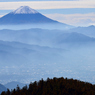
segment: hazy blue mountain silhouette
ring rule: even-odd
[[[69,30],[69,32],[75,32],[83,34],[91,37],[95,37],[95,26],[93,25],[86,27],[77,27]]]
[[[44,78],[48,77],[47,76],[51,77],[56,76],[74,76],[80,76],[80,74],[83,78],[85,75],[85,79],[91,80],[93,82],[95,81],[93,77],[93,76],[95,72],[92,72],[95,59],[94,57],[95,53],[95,38],[90,37],[82,34],[80,33],[73,33],[66,31],[60,30],[53,30],[41,29],[35,28],[37,29],[19,30],[0,30],[0,40],[3,40],[1,41],[0,42],[0,64],[1,62],[0,70],[3,74],[0,75],[1,80],[3,80],[3,84],[5,82],[16,80],[14,81],[24,82],[32,80],[33,81],[43,77]],[[89,67],[89,63],[91,67]],[[88,68],[89,70],[85,69]],[[87,46],[86,44],[87,42]],[[89,56],[90,54],[90,58]],[[76,71],[76,75],[75,73]]]
[[[91,42],[95,41],[95,38],[91,37],[85,35],[80,33],[73,32],[71,33],[64,33],[64,34],[59,36],[58,38],[59,42],[63,43],[63,42],[67,43],[68,41],[70,43],[75,42],[73,43],[77,42],[75,43],[84,42]]]
[[[40,45],[45,46],[53,46],[55,43],[56,45],[60,44],[67,43],[65,44],[72,43],[77,44],[82,43],[95,42],[95,38],[87,36],[81,33],[71,32],[70,32],[55,30],[50,31],[52,30],[42,29],[34,28],[36,29],[19,30],[0,30],[0,40],[9,41],[15,41],[28,44]]]
[[[12,89],[16,88],[18,86],[21,88],[25,86],[25,84],[15,81],[11,81],[13,82],[9,82],[3,86],[5,86],[5,87],[11,90]]]
[[[7,89],[4,85],[0,84],[0,93],[3,91],[7,91]]]

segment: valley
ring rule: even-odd
[[[24,83],[28,83],[31,81],[33,81],[38,80],[42,78],[47,79],[45,78],[50,77],[51,78],[55,76],[58,77],[62,76],[72,78],[72,77],[76,79],[76,78],[84,81],[88,81],[92,83],[94,83],[94,81],[95,77],[93,76],[95,71],[94,70],[94,59],[95,61],[94,55],[95,51],[94,50],[95,44],[94,46],[95,40],[95,38],[90,37],[83,34],[77,33],[72,32],[72,33],[60,30],[56,30],[38,29],[30,29],[28,30],[1,30],[0,33],[1,37],[0,46],[0,52],[1,50],[0,57],[0,64],[1,62],[0,72],[2,72],[0,75],[2,77],[0,81],[2,82],[0,83],[6,83],[12,81],[18,81]],[[18,66],[19,64],[19,68]]]

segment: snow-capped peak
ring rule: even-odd
[[[11,13],[16,14],[34,14],[39,13],[37,11],[27,6],[22,6],[20,7]]]

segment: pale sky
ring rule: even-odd
[[[20,7],[21,6],[28,6],[36,10],[46,16],[55,20],[68,24],[76,26],[82,26],[95,25],[95,0],[34,0],[36,1],[32,0],[27,0],[29,1],[23,0],[0,0],[0,16],[2,16]]]

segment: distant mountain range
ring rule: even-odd
[[[95,37],[95,26],[93,25],[86,27],[78,27],[68,30],[70,32],[74,32],[83,34],[91,37]]]
[[[7,91],[8,88],[10,91],[18,86],[21,88],[27,85],[24,84],[19,82],[13,81],[11,82],[7,82],[9,83],[2,85],[1,83],[0,86],[0,93],[3,91]]]
[[[67,31],[51,30],[43,29],[35,28],[35,29],[19,30],[11,30],[3,29],[5,30],[0,30],[0,40],[9,41],[13,41],[29,44],[39,45],[46,46],[52,46],[56,44],[57,45],[65,43],[67,44],[69,43],[73,43],[77,44],[82,43],[94,42],[95,40],[95,38],[87,36],[87,35],[78,32],[78,33],[74,31],[75,32],[70,32],[70,29],[69,32]],[[76,27],[75,31],[77,29]]]
[[[64,34],[59,36],[57,41],[59,42],[57,43],[75,43],[75,42],[79,44],[81,41],[81,43],[88,42],[94,42],[95,40],[95,38],[91,37],[85,35],[80,33],[73,32],[71,33],[62,33]]]
[[[4,85],[5,87],[11,90],[12,89],[16,88],[18,86],[21,88],[27,85],[24,84],[19,82],[13,81],[11,82],[10,82]]]
[[[12,80],[18,81],[24,83],[37,80],[41,78],[42,78],[46,79],[47,77],[60,76],[67,76],[65,77],[72,76],[70,77],[74,76],[74,78],[82,78],[90,81],[94,83],[95,83],[95,75],[94,77],[95,72],[93,72],[91,71],[95,69],[94,67],[95,57],[94,58],[95,52],[95,38],[86,35],[86,31],[90,28],[89,32],[92,32],[94,35],[95,26],[84,27],[80,27],[68,30],[53,30],[34,28],[35,29],[17,30],[10,30],[6,29],[0,30],[0,72],[2,72],[0,75],[0,81],[3,83],[9,81],[7,80],[14,81]],[[83,31],[85,31],[85,35],[84,33],[82,34]],[[81,32],[77,32],[78,30]],[[80,31],[79,29],[80,29],[82,30]],[[89,66],[90,63],[90,68]],[[88,77],[89,75],[89,79]]]

